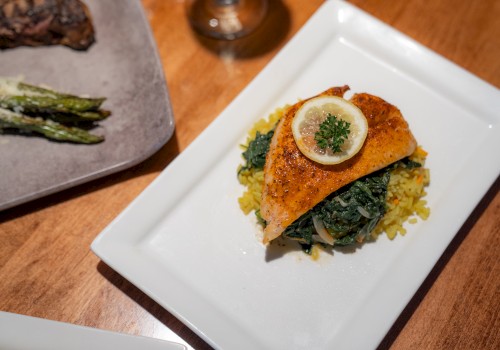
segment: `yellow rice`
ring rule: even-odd
[[[411,169],[399,168],[392,170],[387,195],[387,212],[371,234],[374,238],[384,231],[391,240],[399,233],[403,236],[406,232],[404,225],[405,221],[413,225],[418,221],[417,217],[424,220],[428,218],[430,210],[423,198],[426,194],[425,188],[430,182],[430,170],[424,167],[427,154],[420,146],[409,158],[420,163],[422,167]],[[249,169],[241,171],[238,176],[239,182],[247,188],[238,200],[241,210],[246,214],[259,209],[260,206],[264,175],[262,170]],[[257,131],[264,134],[271,130],[282,116],[287,107],[277,109],[266,118],[259,120],[249,132],[246,142],[242,147],[246,149],[250,141],[254,139]]]
[[[430,170],[424,167],[427,154],[421,147],[417,147],[416,151],[409,158],[423,165],[422,167],[411,169],[399,168],[392,170],[386,199],[387,211],[372,233],[374,237],[383,232],[391,239],[395,238],[398,232],[404,236],[406,229],[402,226],[407,221],[411,224],[417,223],[417,216],[424,220],[428,218],[430,211],[426,201],[422,198],[426,195],[425,188],[430,182]]]
[[[260,205],[264,174],[262,170],[250,169],[248,170],[239,171],[238,178],[240,183],[247,187],[246,191],[242,195],[238,200],[243,213],[248,214],[252,211],[260,208]],[[285,107],[277,109],[266,118],[264,118],[255,123],[251,130],[248,133],[247,139],[242,148],[247,149],[248,145],[256,136],[257,131],[263,134],[265,134],[272,130],[288,107],[287,105]]]

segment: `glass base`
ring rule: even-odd
[[[187,15],[191,25],[200,34],[217,39],[232,40],[248,34],[255,30],[262,23],[267,11],[267,0],[186,0],[187,11]]]

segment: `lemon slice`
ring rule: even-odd
[[[299,108],[296,113],[292,122],[292,130],[295,141],[300,151],[308,158],[319,163],[328,165],[333,164],[338,164],[352,157],[359,152],[366,138],[368,131],[368,124],[364,115],[360,109],[350,102],[340,97],[332,96],[321,96],[310,99]],[[324,122],[328,115],[334,116],[338,119],[350,123],[348,136],[340,147],[340,152],[335,152],[328,148],[320,148],[315,139],[315,134],[320,130],[320,125]]]

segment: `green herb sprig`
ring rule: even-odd
[[[330,113],[328,113],[326,119],[320,124],[320,128],[315,134],[315,140],[319,148],[323,149],[330,148],[334,153],[341,152],[341,147],[349,136],[351,123],[344,120],[338,118]]]

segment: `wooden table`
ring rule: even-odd
[[[271,0],[272,29],[266,40],[258,43],[233,43],[228,56],[227,45],[197,39],[186,23],[183,0],[142,0],[155,35],[167,78],[176,121],[176,134],[160,151],[144,162],[128,170],[0,213],[0,310],[121,332],[160,338],[169,338],[167,326],[196,349],[209,348],[202,340],[169,313],[99,260],[88,248],[92,240],[194,139],[259,72],[320,6],[323,0]],[[471,215],[419,290],[380,345],[381,349],[499,349],[500,269],[498,262],[500,241],[500,198],[497,181]],[[467,1],[429,0],[353,0],[352,3],[497,87],[500,82],[500,2],[496,0]]]

